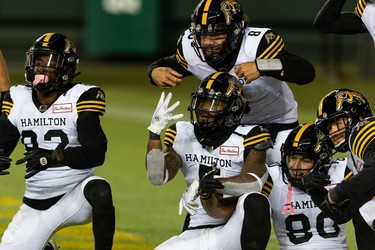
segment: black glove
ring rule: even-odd
[[[349,200],[345,200],[345,201],[340,204],[342,205],[333,204],[328,201],[328,197],[326,197],[324,202],[319,206],[322,211],[328,216],[333,219],[336,223],[340,224],[348,222],[352,217],[355,211],[358,211],[357,206],[352,206],[351,208],[350,202]]]
[[[25,157],[21,159],[17,160],[16,165],[23,164],[21,163],[27,162],[26,165],[26,169],[27,175],[26,173],[25,179],[27,179],[33,176],[39,172],[51,167],[57,163],[57,161],[55,153],[51,150],[40,149],[36,149],[36,150],[29,152],[25,153]]]
[[[331,183],[329,175],[322,173],[318,171],[312,171],[302,178],[302,182],[304,187],[307,194],[312,195],[314,192],[323,188]]]
[[[224,189],[224,187],[219,180],[213,178],[218,169],[214,168],[214,169],[204,175],[199,184],[198,193],[199,193],[201,198],[204,199],[208,199],[211,195],[213,193],[217,193],[217,189]]]
[[[10,173],[7,171],[3,171],[9,168],[11,163],[12,159],[3,155],[4,151],[3,149],[0,149],[0,175],[7,175]]]

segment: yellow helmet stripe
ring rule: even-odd
[[[212,0],[208,0],[205,5],[204,8],[202,18],[202,25],[206,25],[207,23],[208,15],[208,11],[211,4]]]
[[[43,41],[42,46],[48,46],[48,42],[50,39],[55,33],[50,33],[47,35],[46,36]]]
[[[206,89],[211,89],[213,83],[218,76],[224,72],[216,72],[210,79],[207,84],[206,87]]]
[[[312,123],[305,123],[307,124],[303,125],[296,135],[293,141],[293,145],[291,146],[296,147],[297,147],[300,139],[302,135],[305,131],[306,129],[312,125]]]

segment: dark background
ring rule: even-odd
[[[190,26],[190,16],[199,0],[88,0],[84,1],[74,0],[66,0],[62,1],[54,0],[0,0],[0,47],[9,63],[23,67],[25,53],[35,39],[45,33],[54,31],[65,34],[76,43],[82,59],[92,62],[100,61],[109,62],[144,62],[149,63],[162,56],[170,55],[175,52],[175,44],[180,33]],[[339,78],[343,75],[342,65],[346,63],[353,63],[358,65],[358,73],[364,76],[372,76],[375,74],[366,66],[374,64],[374,50],[367,48],[373,48],[373,42],[369,34],[353,35],[338,35],[322,34],[313,28],[313,21],[318,11],[325,2],[324,0],[307,0],[303,1],[291,0],[238,0],[249,18],[252,26],[273,28],[285,41],[287,50],[300,55],[326,68],[327,73]],[[354,11],[356,1],[348,1],[344,8],[348,11]]]

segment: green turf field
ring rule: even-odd
[[[160,95],[161,89],[151,86],[147,79],[147,65],[107,65],[81,66],[82,75],[76,79],[100,86],[105,90],[107,101],[107,110],[102,122],[109,144],[106,160],[104,166],[98,168],[96,174],[104,177],[110,182],[112,186],[117,219],[114,250],[126,249],[152,249],[157,244],[176,234],[180,233],[184,217],[178,215],[178,204],[180,196],[184,189],[184,183],[181,173],[172,182],[160,187],[153,186],[147,181],[144,161],[144,157],[148,136],[147,128],[148,124]],[[317,68],[317,76],[315,82],[305,86],[290,85],[294,92],[299,105],[300,122],[314,121],[316,106],[322,96],[334,88],[352,88],[363,92],[370,101],[375,100],[375,82],[370,79],[360,79],[356,77],[356,70],[349,66],[345,68],[345,80],[340,82],[327,78],[322,69]],[[4,230],[21,203],[21,199],[24,189],[24,166],[12,165],[9,176],[1,176],[0,201],[0,236]],[[90,225],[63,229],[54,237],[63,250],[93,249],[93,239]],[[183,80],[181,85],[173,90],[172,102],[180,100],[181,104],[177,111],[185,114],[184,119],[190,119],[186,109],[189,104],[190,94],[194,89],[197,81],[191,77]],[[18,70],[10,68],[12,84],[23,83],[23,69]],[[355,249],[354,235],[351,225],[348,225],[348,237],[351,249]],[[278,249],[278,242],[273,234],[267,249]],[[19,146],[12,156],[14,161],[22,157],[22,151]]]

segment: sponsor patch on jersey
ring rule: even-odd
[[[73,103],[66,103],[62,104],[55,104],[54,103],[52,112],[55,113],[69,113],[73,111],[72,104]]]
[[[220,155],[225,155],[238,156],[239,154],[239,147],[235,146],[220,146]]]

